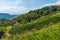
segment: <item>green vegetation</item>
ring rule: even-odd
[[[13,19],[14,20],[7,21],[3,24],[4,26],[9,25],[11,26],[12,25],[17,22],[20,24],[25,24],[33,21],[43,16],[50,15],[54,14],[56,11],[60,11],[60,5],[58,6],[51,6],[45,7],[41,9],[36,9],[38,10],[31,11],[25,14],[19,16]]]
[[[17,27],[15,26],[11,29],[10,33],[12,34],[21,33],[27,30],[31,30],[35,28],[36,30],[39,29],[39,30],[45,26],[49,26],[49,24],[54,24],[60,21],[60,12],[57,13],[51,16],[44,16],[32,22],[26,24],[18,25]]]
[[[60,38],[60,23],[57,23],[53,25],[46,28],[47,27],[45,27],[40,30],[34,32],[28,31],[27,33],[21,34],[17,34],[15,35],[11,38],[5,38],[0,40],[59,40]]]
[[[9,34],[1,39],[2,40],[60,40],[60,6],[48,6],[50,7],[45,7],[41,9],[36,10],[28,12],[28,13],[21,15],[16,18],[15,18],[12,20],[5,21],[0,28],[1,31],[2,29],[6,34],[4,35]],[[3,27],[2,28],[2,26],[3,26]],[[6,26],[6,27],[5,28],[5,26]],[[5,30],[6,31],[4,31],[4,30]]]

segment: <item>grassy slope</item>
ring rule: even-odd
[[[0,31],[6,30],[5,29],[9,26],[2,26],[1,28],[0,26]]]
[[[28,38],[30,39],[28,40],[33,40],[31,39],[36,40],[59,40],[60,36],[60,30],[59,32],[60,28],[59,30],[60,26],[60,23],[58,23],[54,25],[47,28],[43,28],[39,31],[32,34],[25,38],[25,39]]]
[[[11,34],[22,33],[28,30],[30,30],[34,29],[39,30],[44,27],[46,26],[46,27],[56,23],[60,21],[60,12],[56,12],[58,13],[51,15],[53,16],[45,16],[38,19],[32,22],[25,24],[20,25],[12,28],[10,32]]]
[[[41,30],[30,35],[25,37],[24,39],[27,40],[25,39],[29,40],[27,39],[32,40],[59,40],[60,36],[60,30],[59,32],[60,28],[59,30],[60,26],[60,24],[59,26],[60,22],[59,24],[56,24],[51,27],[50,25],[50,27],[41,29]]]
[[[45,27],[40,30],[36,31],[37,32],[33,32],[29,34],[26,34],[28,33],[21,35],[19,34],[18,36],[18,34],[14,36],[13,37],[12,39],[8,38],[0,39],[3,40],[60,40],[60,23],[57,23],[53,25],[46,28]]]
[[[13,37],[10,38],[5,38],[0,40],[60,40],[60,22],[59,22],[60,21],[60,12],[57,12],[57,13],[52,15],[52,16],[44,16],[32,22],[26,24],[23,24],[16,27],[13,27],[10,31],[11,34],[16,34],[16,35],[14,35]],[[16,33],[20,33],[21,32],[22,34],[16,34]],[[35,29],[35,30],[32,30],[32,29]],[[25,32],[25,33],[22,33],[22,32]],[[26,31],[28,31],[26,32]]]

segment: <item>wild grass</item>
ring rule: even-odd
[[[4,38],[0,40],[60,40],[60,12],[55,12],[57,13],[49,16],[43,16],[40,18],[32,22],[26,24],[22,24],[17,26],[14,26],[9,32],[11,35],[12,36],[8,38]]]
[[[46,28],[45,27],[40,30],[38,30],[34,32],[30,33],[32,34],[26,34],[28,33],[24,34],[17,34],[10,38],[5,38],[0,40],[60,40],[60,23],[57,23],[53,25]]]
[[[25,24],[20,25],[18,26],[14,26],[10,31],[11,34],[22,33],[26,31],[27,30],[31,31],[31,30],[35,28],[37,30],[39,30],[45,26],[47,27],[51,25],[59,22],[60,20],[60,13],[58,11],[57,13],[50,16],[44,16],[32,22]]]

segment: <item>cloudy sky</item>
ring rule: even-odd
[[[29,10],[33,10],[41,8],[45,6],[52,5],[59,5],[60,4],[60,0],[0,0],[0,13],[4,13],[15,14],[17,15],[25,13],[29,11]]]

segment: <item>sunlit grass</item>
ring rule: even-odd
[[[34,29],[39,30],[45,26],[47,27],[60,21],[60,12],[57,12],[57,13],[50,16],[43,16],[40,18],[32,22],[25,24],[20,25],[16,27],[13,27],[10,32],[11,34],[22,33],[26,31],[26,30],[30,30],[36,28]]]
[[[26,24],[22,24],[17,26],[14,26],[10,31],[11,35],[12,36],[8,38],[4,38],[0,40],[60,40],[60,12],[55,12],[57,13],[49,16],[43,16],[40,18],[32,22]],[[4,29],[3,27],[2,29]]]
[[[37,31],[30,33],[32,34],[26,34],[28,33],[24,34],[17,34],[14,36],[12,37],[14,38],[4,38],[4,40],[59,40],[60,38],[60,23],[57,23],[53,25],[46,28],[42,28],[41,30],[37,30]]]

